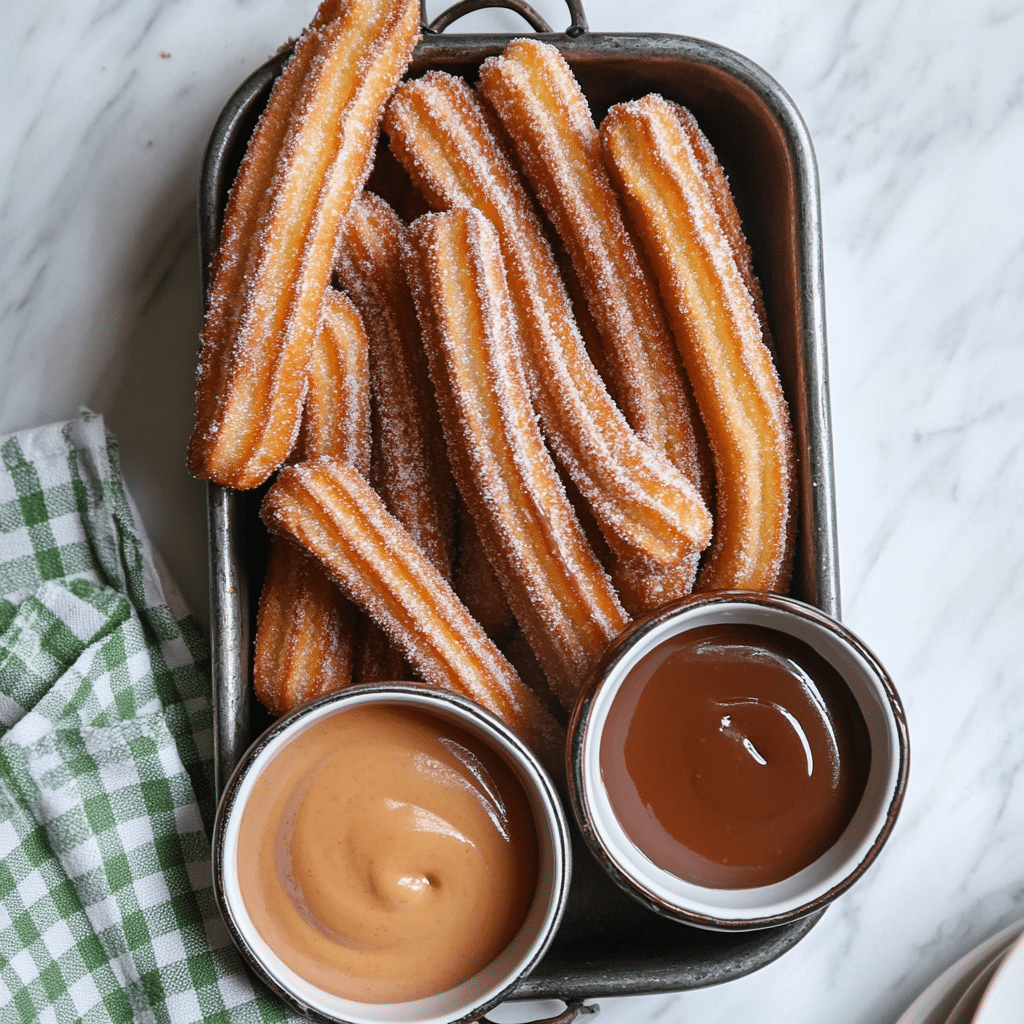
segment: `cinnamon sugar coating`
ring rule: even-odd
[[[654,570],[670,569],[704,548],[710,540],[711,520],[695,487],[659,452],[637,437],[612,399],[589,358],[572,316],[570,303],[541,226],[517,172],[501,146],[494,124],[479,97],[462,79],[430,71],[420,79],[402,84],[387,107],[384,124],[392,149],[433,207],[443,210],[474,207],[482,211],[497,229],[511,293],[524,333],[524,364],[544,433],[556,455],[592,509],[612,549],[625,561]]]
[[[258,613],[253,681],[256,696],[272,714],[280,716],[317,697],[344,688],[352,681],[357,609],[330,579],[317,561],[285,537],[273,537]]]
[[[476,209],[424,216],[412,225],[412,251],[409,267],[454,475],[512,611],[564,707],[572,708],[586,674],[628,620],[569,503],[534,417],[520,357],[519,325],[508,291],[497,233],[486,217]]]
[[[758,318],[761,323],[763,340],[771,349],[771,336],[761,286],[753,268],[753,256],[743,230],[741,220],[728,180],[713,148],[691,112],[680,104],[672,103],[671,107],[690,142],[695,157],[710,191],[712,202],[737,264],[737,268],[753,301]]]
[[[795,469],[790,416],[752,298],[744,280],[730,234],[723,228],[705,172],[673,104],[655,95],[613,107],[600,128],[605,157],[653,264],[715,457],[717,495],[714,546],[698,577],[698,589],[729,588],[782,591],[788,587],[792,556]]]
[[[339,226],[368,171],[383,105],[409,63],[419,32],[419,5],[411,0],[325,0],[280,76],[251,141],[228,202],[208,301],[197,382],[197,420],[187,461],[194,476],[235,488],[258,486],[285,458],[296,440],[307,381],[306,368],[319,321],[324,291],[330,281],[334,243]]]
[[[655,283],[635,248],[620,201],[603,166],[599,136],[586,99],[566,60],[555,47],[530,38],[513,41],[500,56],[487,59],[480,69],[480,90],[497,114],[514,145],[519,165],[565,246],[598,331],[609,388],[638,436],[661,451],[696,485],[706,503],[711,500],[711,463],[706,438]],[[614,576],[630,608],[639,613],[691,592],[697,561],[695,557],[646,584],[642,574],[622,566]]]
[[[369,475],[371,450],[369,345],[361,316],[348,296],[329,285],[324,294],[321,323],[311,353],[308,369],[309,382],[299,440],[300,460],[325,457],[346,460],[364,475]]]
[[[464,694],[496,714],[525,739],[550,768],[558,768],[564,755],[564,733],[461,603],[448,584],[398,521],[387,511],[376,492],[354,469],[340,462],[320,461],[284,468],[266,495],[260,514],[271,531],[291,537],[320,560],[336,583],[382,627],[427,684]]]
[[[361,312],[368,335],[370,350],[370,376],[376,415],[378,463],[374,482],[388,509],[402,523],[446,579],[450,577],[454,543],[455,494],[435,402],[429,386],[427,364],[415,307],[402,264],[402,254],[407,245],[407,229],[392,208],[380,197],[364,192],[355,200],[339,237],[335,260],[338,279]]]

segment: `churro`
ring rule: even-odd
[[[695,157],[710,189],[712,202],[737,264],[737,268],[753,300],[756,312],[761,323],[763,340],[771,349],[771,337],[761,285],[753,269],[753,255],[743,230],[741,220],[728,180],[713,148],[691,112],[681,104],[671,103],[672,108],[689,140]]]
[[[253,679],[257,698],[273,713],[281,716],[306,701],[347,686],[353,679],[355,646],[360,628],[358,611],[327,576],[318,562],[284,537],[273,537],[258,610]],[[305,459],[332,458],[345,460],[365,475],[370,470],[370,414],[367,339],[357,310],[346,296],[329,286],[323,301],[324,313],[310,359],[309,382],[299,446]]]
[[[227,205],[210,291],[197,380],[197,422],[189,448],[188,465],[195,476],[239,489],[257,486],[284,460],[296,440],[307,381],[306,368],[319,321],[322,295],[330,281],[334,243],[340,224],[369,167],[382,107],[408,64],[418,37],[420,7],[412,0],[324,0],[311,27],[299,39],[255,131]]]
[[[399,522],[389,514],[375,491],[354,469],[339,462],[319,461],[284,468],[266,495],[260,515],[273,532],[290,536],[319,559],[335,581],[385,630],[426,683],[466,695],[494,713],[520,734],[552,768],[562,764],[564,737],[562,730],[466,610],[449,585]]]
[[[508,275],[508,284],[525,334],[524,363],[544,432],[556,455],[592,509],[610,546],[623,561],[655,571],[670,569],[704,548],[710,540],[711,519],[695,487],[660,453],[637,437],[608,393],[587,354],[543,230],[517,172],[502,147],[492,119],[477,94],[462,80],[435,71],[400,86],[388,106],[383,124],[393,150],[432,206],[438,209],[478,207],[496,227]]]
[[[353,204],[340,235],[335,258],[337,276],[360,311],[368,333],[379,464],[374,481],[388,509],[405,527],[443,575],[451,577],[455,496],[435,402],[427,386],[428,372],[416,311],[401,262],[401,252],[407,244],[405,226],[384,199],[364,192]]]
[[[605,157],[654,267],[714,455],[716,474],[715,538],[709,558],[700,570],[699,589],[727,588],[783,591],[788,585],[792,557],[794,457],[788,410],[751,294],[745,284],[728,234],[723,229],[703,168],[673,105],[656,95],[613,107],[600,128]]]
[[[352,680],[357,610],[328,577],[318,562],[285,537],[273,537],[259,606],[253,680],[256,697],[273,715],[284,715],[309,700],[345,687]]]
[[[608,386],[638,436],[662,452],[696,485],[707,505],[712,498],[710,453],[676,345],[653,280],[637,252],[618,197],[604,169],[599,136],[587,101],[566,60],[555,47],[530,38],[513,41],[500,56],[489,58],[480,69],[480,90],[497,114],[514,145],[521,169],[564,245],[598,332]],[[646,611],[691,592],[699,558],[696,553],[677,566],[652,573],[620,562],[613,565],[613,577],[628,608],[635,613]],[[597,346],[588,341],[589,352]]]
[[[325,457],[347,461],[364,475],[369,475],[371,447],[368,338],[360,315],[348,296],[329,285],[324,294],[321,323],[308,365],[309,384],[304,409],[299,441],[300,460]]]
[[[598,133],[586,100],[567,62],[555,47],[529,38],[513,41],[500,56],[490,58],[480,67],[480,90],[498,116],[513,143],[521,169],[564,244],[600,334],[612,392],[635,431],[650,444],[665,451],[674,464],[694,482],[705,498],[711,497],[696,428],[700,418],[690,395],[680,357],[658,296],[656,283],[646,273],[628,231],[621,204],[604,168]]]
[[[409,270],[454,475],[509,604],[560,701],[572,708],[584,679],[612,638],[629,622],[568,501],[535,419],[520,358],[519,325],[508,291],[497,232],[489,220],[477,210],[461,209],[452,213],[429,215],[413,223]]]

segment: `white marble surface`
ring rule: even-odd
[[[913,739],[912,781],[898,829],[875,868],[793,951],[753,976],[716,988],[673,995],[603,1001],[602,1021],[893,1022],[921,988],[966,949],[1024,912],[1024,682],[1020,654],[1024,620],[1024,205],[1020,198],[1024,157],[1024,9],[1012,0],[703,0],[589,1],[591,28],[687,33],[731,46],[767,68],[797,101],[816,145],[823,203],[827,301],[845,621],[884,659],[905,700]],[[153,537],[194,608],[206,618],[204,490],[184,472],[200,307],[194,203],[201,156],[216,114],[241,80],[309,19],[315,0],[3,0],[0,37],[0,211],[0,434],[68,416],[82,403],[102,412],[121,440],[128,479]],[[515,18],[475,16],[466,25],[520,31]],[[558,0],[537,3],[559,27],[566,22]],[[522,1020],[543,1006],[495,1012],[496,1020]]]

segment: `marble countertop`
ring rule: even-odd
[[[710,39],[747,55],[773,75],[797,102],[814,139],[820,175],[844,619],[886,663],[907,707],[913,751],[910,787],[899,825],[877,864],[790,953],[753,975],[720,987],[670,995],[602,1000],[602,1021],[893,1022],[926,984],[972,945],[1024,914],[1024,682],[1020,654],[1024,606],[1024,204],[1019,200],[1024,143],[1024,8],[1010,0],[765,0],[637,1],[587,0],[590,29],[680,33]],[[207,619],[204,488],[184,471],[201,312],[195,196],[203,150],[218,111],[239,83],[311,17],[315,0],[56,0],[5,0],[0,48],[5,115],[0,124],[0,353],[0,434],[70,416],[82,404],[102,413],[121,441],[126,477],[152,537],[199,617]],[[464,22],[465,30],[521,31],[512,15],[480,14]],[[494,1020],[526,1020],[551,1006],[503,1007]],[[557,27],[566,21],[560,0],[536,3]]]

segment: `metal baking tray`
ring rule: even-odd
[[[599,121],[610,104],[656,91],[689,107],[714,146],[730,179],[762,285],[782,383],[791,406],[798,459],[800,524],[792,594],[838,618],[840,602],[825,329],[818,178],[811,140],[795,104],[770,76],[744,57],[713,43],[673,34],[589,33],[579,0],[567,0],[573,24],[563,33],[554,32],[520,0],[471,0],[447,11],[425,31],[409,74],[414,77],[431,67],[474,79],[480,62],[505,48],[512,35],[439,34],[461,12],[483,5],[517,9],[542,38],[558,47],[572,66]],[[821,914],[779,928],[745,933],[700,931],[655,915],[628,898],[608,879],[579,841],[570,904],[556,940],[538,967],[514,992],[517,999],[559,999],[572,1003],[590,997],[677,991],[730,981],[768,964],[802,939]],[[249,742],[270,722],[250,697],[254,614],[265,564],[267,537],[257,514],[262,492],[237,492],[210,485],[208,492],[211,617],[215,722],[215,764],[218,794]],[[288,53],[284,51],[253,74],[227,103],[214,129],[205,158],[200,189],[201,267],[205,294],[227,194],[253,128]]]

